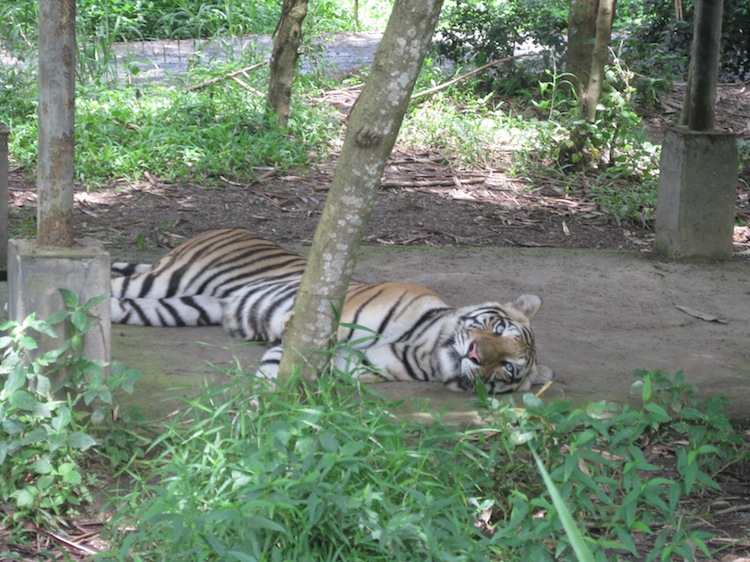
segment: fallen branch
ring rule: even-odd
[[[263,93],[256,89],[252,87],[244,81],[237,76],[233,76],[230,78],[242,87],[254,94],[258,95],[262,97]]]
[[[223,76],[213,78],[204,82],[187,87],[184,91],[187,92],[201,89],[227,79],[234,79],[239,75],[256,69],[268,64],[268,61],[264,61],[236,71],[231,72]]]
[[[406,180],[384,179],[380,184],[382,188],[415,188],[415,189],[431,187],[454,187],[455,183],[453,179],[441,179],[425,180],[421,181],[417,180]],[[462,179],[460,183],[467,185],[484,183],[487,179],[482,177],[475,178]]]
[[[97,554],[98,550],[94,550],[78,542],[73,541],[44,529],[40,529],[38,530],[55,540],[70,548],[75,549],[86,554]]]
[[[537,53],[522,54],[524,55],[511,56],[496,60],[485,64],[462,75],[431,88],[416,93],[411,96],[412,101],[413,100],[429,95],[449,87],[455,84],[483,71],[491,67],[520,58],[537,54]]]

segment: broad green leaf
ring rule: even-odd
[[[329,452],[336,452],[339,447],[338,443],[334,435],[329,431],[324,431],[320,436],[320,442],[323,448],[324,449]]]
[[[71,314],[67,309],[63,309],[53,312],[49,317],[47,322],[51,325],[56,325],[64,321]]]
[[[34,338],[30,336],[24,336],[20,338],[17,345],[24,350],[29,351],[37,349],[38,344]]]
[[[49,435],[47,430],[43,427],[37,427],[30,431],[23,439],[23,443],[26,445],[31,444],[44,443],[48,442]]]
[[[78,449],[85,450],[91,447],[96,445],[96,440],[89,435],[83,432],[75,432],[70,434],[68,440],[71,446]]]
[[[23,489],[12,492],[11,496],[15,498],[17,507],[21,508],[32,507],[34,504],[35,499],[35,495],[28,487]]]
[[[73,309],[79,307],[79,299],[77,295],[71,291],[67,289],[61,288],[59,291],[62,297],[65,307]]]
[[[644,405],[644,409],[649,412],[655,415],[658,419],[658,421],[663,422],[670,421],[671,417],[666,411],[663,407],[654,402],[650,402]]]
[[[509,441],[512,446],[516,446],[524,444],[530,442],[534,438],[535,434],[533,431],[514,430],[511,433]]]
[[[81,309],[77,309],[79,310],[75,310],[71,316],[71,322],[74,327],[80,332],[85,332],[87,328],[88,318],[85,311]]]
[[[58,469],[59,474],[62,476],[64,482],[72,484],[80,484],[82,481],[82,477],[78,466],[74,463],[68,462],[70,463],[63,463]]]
[[[7,419],[2,422],[2,427],[5,432],[9,435],[16,435],[23,432],[26,428],[26,424],[14,419]]]
[[[110,294],[106,294],[91,298],[90,300],[86,302],[83,308],[88,311],[92,308],[96,307],[96,306],[110,298]]]
[[[51,383],[48,377],[40,374],[36,376],[36,393],[41,396],[48,398],[50,397],[51,389]]]
[[[286,534],[287,532],[285,528],[279,524],[269,519],[258,516],[250,516],[244,520],[245,524],[253,528],[261,528],[270,530],[275,531]]]
[[[32,394],[24,390],[19,390],[10,395],[10,404],[23,411],[32,412],[36,409],[37,403]]]
[[[68,407],[63,405],[59,409],[56,416],[52,419],[51,423],[53,430],[59,431],[64,428],[70,423],[71,419],[71,413]]]
[[[25,388],[27,383],[26,374],[26,366],[22,363],[18,363],[14,367],[5,383],[4,388],[6,395],[11,395],[18,390]]]
[[[532,410],[543,410],[545,405],[543,400],[532,393],[527,393],[523,395],[523,402],[526,408]]]
[[[240,562],[258,562],[258,558],[255,557],[249,554],[233,550],[231,550],[226,552],[228,559],[235,559]]]
[[[652,381],[650,376],[647,376],[642,379],[643,383],[641,394],[643,402],[647,402],[650,400],[652,393]]]
[[[106,417],[106,411],[102,408],[96,408],[92,413],[91,418],[91,422],[97,425],[101,424],[105,421]]]
[[[42,358],[43,361],[48,364],[56,363],[68,350],[68,344],[69,343],[65,342],[62,347],[46,352]]]
[[[57,338],[58,334],[51,325],[53,323],[49,321],[40,321],[35,324],[34,329],[39,333],[48,336],[52,338]]]
[[[36,461],[31,467],[34,472],[38,474],[49,474],[53,469],[52,465],[48,458],[43,456]]]

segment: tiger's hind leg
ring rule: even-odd
[[[152,298],[111,298],[111,314],[113,323],[137,325],[174,327],[218,325],[222,322],[222,309],[221,300],[217,298],[203,295],[197,295],[188,297],[176,297],[156,299]]]

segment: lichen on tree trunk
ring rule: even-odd
[[[315,378],[325,366],[328,356],[323,350],[330,348],[337,326],[334,311],[341,308],[354,264],[354,256],[373,208],[383,171],[394,144],[440,13],[443,0],[427,0],[419,2],[396,0],[365,86],[350,114],[346,136],[322,215],[317,228],[290,324],[284,338],[285,349],[280,366],[280,376],[283,380],[297,367],[306,379]]]
[[[571,128],[569,137],[559,145],[558,162],[563,167],[571,165],[575,169],[588,166],[593,156],[587,152],[586,148],[591,132],[588,124],[595,123],[597,107],[601,96],[605,78],[605,68],[609,58],[609,46],[616,7],[616,0],[574,0],[571,5],[570,26],[581,25],[578,30],[569,30],[569,37],[576,35],[577,46],[575,55],[569,53],[568,65],[576,65],[574,80],[580,100],[580,113],[583,120]],[[591,17],[595,15],[595,27],[591,27]],[[588,55],[589,61],[584,60]],[[571,56],[575,59],[572,63]]]

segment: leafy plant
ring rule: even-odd
[[[633,74],[618,60],[606,71],[607,85],[599,101],[595,122],[589,123],[580,117],[579,101],[560,85],[565,83],[565,76],[549,72],[547,80],[540,82],[540,99],[534,102],[535,109],[549,120],[535,121],[524,126],[532,129],[536,134],[527,135],[522,146],[514,155],[514,168],[518,173],[537,174],[541,177],[556,176],[574,185],[581,178],[585,178],[586,191],[585,195],[616,221],[630,221],[642,225],[650,225],[655,207],[659,166],[659,147],[649,140],[642,120],[635,108],[632,98],[634,90],[630,83]]]
[[[84,335],[93,326],[87,313],[102,301],[100,297],[81,305],[73,292],[62,290],[62,295],[67,308],[46,321],[37,320],[33,315],[22,321],[7,321],[0,326],[0,349],[4,350],[0,370],[0,476],[0,498],[14,508],[10,518],[17,526],[15,531],[22,534],[24,521],[55,522],[72,510],[91,500],[89,489],[91,481],[83,467],[86,451],[99,445],[108,446],[116,434],[97,439],[96,430],[105,427],[113,429],[113,391],[117,389],[130,392],[139,373],[114,365],[110,376],[104,377],[104,365],[86,358],[82,355]],[[39,354],[38,338],[57,338],[60,327],[69,332],[69,337],[59,347]]]
[[[741,437],[734,431],[715,399],[703,404],[697,403],[693,387],[685,382],[681,373],[671,377],[659,372],[639,372],[633,389],[643,401],[640,408],[607,403],[591,404],[584,409],[575,409],[564,403],[546,403],[532,395],[524,395],[524,410],[488,398],[492,425],[498,431],[496,438],[509,456],[507,466],[514,467],[525,458],[525,445],[542,455],[541,462],[548,467],[551,483],[519,489],[504,471],[497,475],[494,499],[504,515],[497,525],[493,543],[525,560],[575,560],[573,541],[577,541],[554,499],[557,492],[576,521],[596,560],[607,560],[618,553],[641,560],[664,560],[675,554],[692,561],[698,550],[708,556],[705,531],[691,529],[691,519],[699,516],[690,512],[682,500],[700,490],[719,488],[714,476],[724,464],[742,458]],[[644,450],[655,443],[674,447],[673,469],[664,470],[647,458]],[[683,441],[688,445],[671,445]]]
[[[564,51],[564,31],[567,25],[567,8],[564,2],[520,1],[516,0],[504,1],[491,0],[478,2],[474,1],[457,0],[447,4],[443,11],[438,28],[436,43],[437,53],[455,62],[462,63],[470,61],[480,64],[513,55],[517,47],[525,41],[533,41],[538,45],[548,47],[559,54]]]

